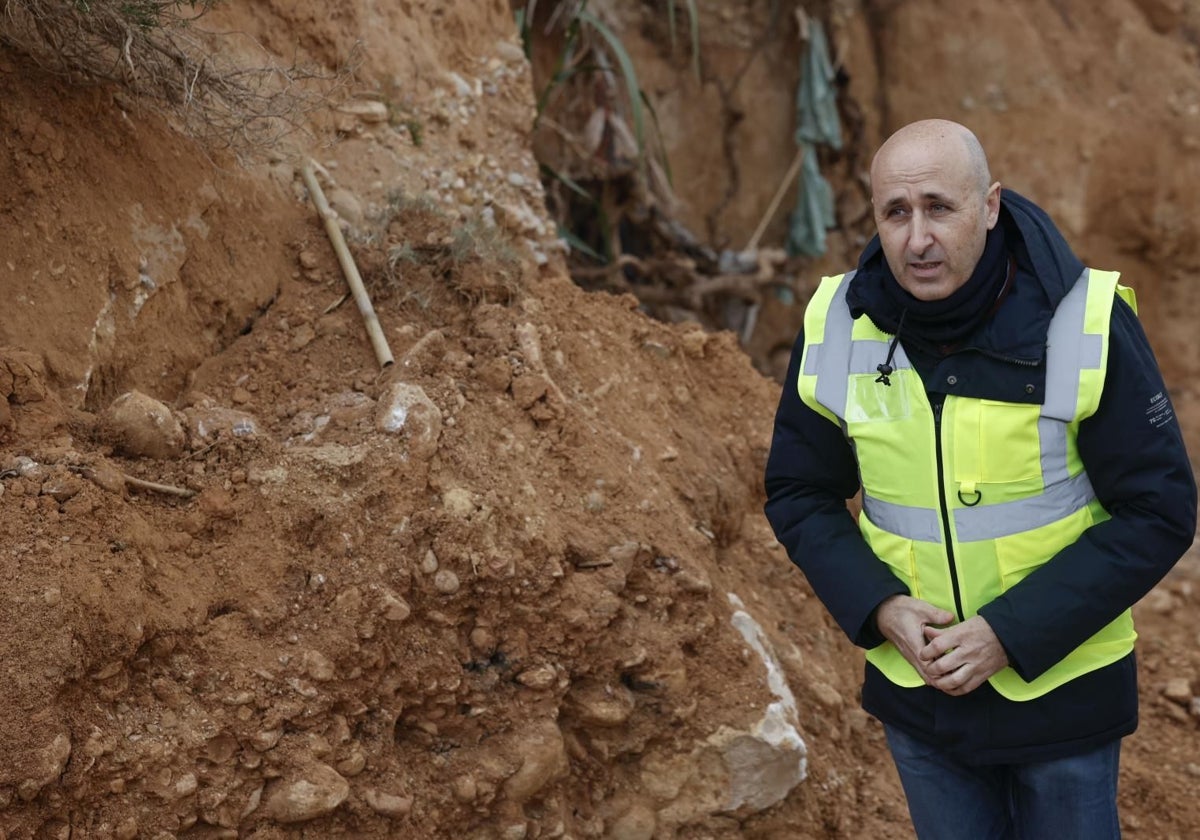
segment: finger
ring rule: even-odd
[[[931,684],[945,693],[953,695],[957,695],[961,689],[969,680],[969,666],[963,665],[958,668],[946,674],[934,677]]]
[[[941,677],[955,672],[967,665],[967,658],[961,650],[955,650],[932,659],[921,658],[927,672],[936,677]]]
[[[957,644],[954,637],[943,634],[939,634],[931,638],[929,642],[918,649],[918,655],[923,661],[931,662],[944,656],[962,646]]]

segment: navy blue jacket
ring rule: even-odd
[[[1123,301],[1115,298],[1105,385],[1097,412],[1079,424],[1078,449],[1097,497],[1113,518],[1088,529],[1079,540],[980,610],[1004,647],[1016,673],[1031,681],[1147,593],[1191,545],[1196,525],[1196,485],[1181,433],[1154,356],[1136,316]],[[855,455],[840,428],[802,403],[796,388],[803,333],[796,341],[778,409],[766,473],[766,514],[779,540],[849,639],[866,648],[884,641],[873,621],[874,611],[885,598],[909,591],[868,548],[844,502],[860,489]],[[1033,701],[1008,701],[986,684],[965,697],[951,697],[931,687],[901,689],[868,664],[862,705],[879,719],[977,763],[1041,760],[1082,751],[1135,730],[1137,719],[1136,665],[1133,656],[1081,677]],[[1026,199],[1005,189],[999,215],[1017,274],[1000,308],[955,352],[936,359],[901,338],[933,402],[944,399],[951,375],[954,395],[1039,403],[1043,400],[1046,331],[1054,310],[1084,268],[1046,214]],[[876,237],[861,255],[859,273],[884,270],[882,252]],[[855,277],[850,290],[851,302],[866,289]],[[1027,393],[1031,370],[1037,378],[1034,394]]]

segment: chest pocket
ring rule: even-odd
[[[1002,484],[1040,479],[1042,470],[1038,423],[1041,407],[1037,405],[1019,404],[982,399],[960,401],[956,404],[954,431],[955,481],[968,487],[978,484]]]
[[[890,384],[886,385],[877,381],[878,374],[853,374],[849,378],[845,419],[849,424],[904,420],[912,416],[908,390],[908,375],[898,372],[890,377]]]

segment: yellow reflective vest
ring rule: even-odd
[[[1134,305],[1132,291],[1118,284],[1118,274],[1087,269],[1055,310],[1048,332],[1044,404],[1022,404],[947,395],[939,412],[934,412],[921,379],[899,344],[888,384],[879,381],[877,365],[886,358],[892,337],[876,328],[867,316],[852,320],[845,296],[852,274],[824,278],[805,312],[803,356],[797,385],[803,402],[842,428],[856,453],[862,487],[861,533],[875,554],[919,598],[967,619],[1077,539],[1093,524],[1110,518],[1095,496],[1076,447],[1078,424],[1096,411],[1103,390],[1114,292]],[[1119,660],[1132,650],[1136,634],[1128,610],[1030,683],[1008,666],[989,679],[999,694],[1016,701],[1033,699],[1076,677]],[[898,686],[917,687],[924,681],[890,641],[867,652],[867,658]]]

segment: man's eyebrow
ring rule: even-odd
[[[929,203],[934,202],[948,204],[956,204],[955,200],[948,195],[937,191],[931,191],[920,194],[920,199],[921,203]],[[897,196],[888,200],[882,205],[882,209],[886,210],[894,207],[907,205],[908,201],[906,196]]]
[[[943,193],[932,191],[921,194],[922,199],[931,202],[937,202],[949,204],[954,204],[955,202],[953,198]]]

